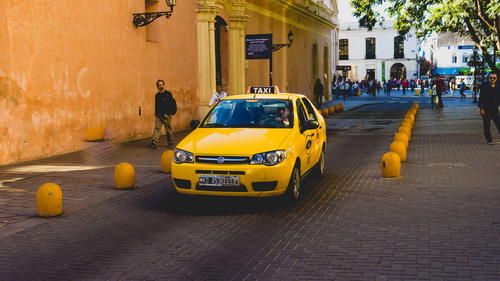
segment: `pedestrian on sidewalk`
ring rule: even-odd
[[[166,90],[165,89],[165,83],[163,80],[159,80],[155,83],[158,89],[158,92],[155,96],[155,125],[152,138],[152,142],[149,144],[149,148],[156,149],[159,144],[159,139],[162,126],[165,126],[168,145],[168,147],[173,147],[171,122],[172,116],[176,114],[177,110],[176,101],[173,97],[172,93]]]
[[[482,84],[480,90],[480,95],[478,105],[483,121],[483,125],[484,135],[488,144],[492,144],[492,138],[490,130],[490,121],[493,121],[500,135],[500,122],[499,118],[500,96],[500,85],[498,85],[498,81],[499,71],[497,70],[490,73],[489,78],[490,81]]]
[[[227,94],[223,89],[221,84],[217,84],[216,88],[216,92],[213,95],[209,103],[209,107],[211,107],[218,103],[221,99],[227,97]]]
[[[316,99],[316,102],[317,108],[321,108],[322,104],[322,100],[324,89],[320,79],[318,78],[317,77],[316,82],[314,88],[314,95]]]
[[[436,91],[438,98],[438,108],[440,109],[444,107],[443,101],[442,98],[443,93],[446,91],[446,86],[444,80],[440,77],[438,76],[436,79],[435,83],[436,87]]]
[[[466,96],[465,94],[466,86],[463,78],[462,77],[460,84],[459,89],[461,96],[461,100],[463,100]]]

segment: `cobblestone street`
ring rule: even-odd
[[[327,170],[324,179],[305,178],[306,193],[302,201],[291,207],[278,198],[257,199],[229,198],[177,197],[173,192],[168,175],[159,172],[159,157],[166,147],[155,150],[146,149],[147,140],[123,144],[97,143],[88,150],[54,158],[0,168],[0,223],[0,272],[1,280],[441,280],[500,280],[500,145],[487,145],[482,134],[482,124],[475,105],[452,98],[445,99],[445,108],[441,111],[431,108],[426,99],[415,98],[421,105],[408,151],[408,161],[402,165],[401,179],[387,179],[380,176],[379,158],[388,150],[393,134],[414,98],[380,98],[376,104],[359,106],[368,102],[346,100],[346,107],[352,110],[327,118],[328,132]],[[52,180],[63,187],[65,213],[60,217],[48,219],[36,218],[34,208],[34,195],[38,185]],[[113,190],[113,166],[122,161],[129,161],[136,166],[138,189],[127,191]]]

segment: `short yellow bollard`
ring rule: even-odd
[[[388,178],[396,178],[400,176],[401,162],[401,160],[398,154],[394,152],[388,152],[383,155],[381,159],[381,168],[382,176]]]
[[[414,125],[414,121],[412,119],[406,118],[405,118],[402,123],[404,123],[409,124],[412,129],[413,129]]]
[[[389,151],[392,152],[396,153],[399,155],[401,162],[405,162],[407,157],[406,148],[404,143],[400,141],[396,140],[391,143],[389,147]]]
[[[344,104],[340,104],[339,107],[340,107],[340,111],[343,112],[345,108],[344,109]]]
[[[338,104],[333,106],[334,108],[334,112],[339,112],[339,108]]]
[[[37,215],[41,217],[48,217],[57,216],[62,213],[62,204],[63,206],[62,197],[62,192],[60,188],[57,184],[51,183],[46,183],[41,185],[38,190],[36,196],[36,203]]]
[[[135,188],[135,170],[133,166],[129,163],[126,162],[122,162],[115,167],[114,173],[114,177],[115,187],[118,189],[126,189]]]
[[[335,110],[334,106],[330,107],[328,109],[329,114],[332,115],[334,114]]]
[[[418,96],[420,96],[420,89],[416,89],[415,91],[415,95]]]
[[[411,129],[410,129],[406,126],[402,126],[404,127],[400,127],[398,130],[398,133],[403,133],[407,135],[408,137],[409,142],[411,139]]]
[[[329,115],[329,111],[328,108],[324,108],[323,110],[322,108],[322,115],[325,117]]]
[[[100,125],[95,127],[89,128],[87,128],[85,133],[86,141],[94,142],[97,141],[103,141],[105,138],[105,127],[104,125]]]
[[[407,126],[411,128],[409,129],[413,129],[413,127],[414,123],[409,120],[404,120],[401,124],[401,126]]]
[[[405,119],[408,119],[412,121],[413,123],[415,119],[415,116],[411,113],[408,114],[405,116]]]
[[[408,148],[409,144],[409,139],[407,135],[403,133],[396,133],[396,136],[395,134],[394,140],[398,140],[403,142],[404,143],[406,148]]]
[[[171,167],[173,156],[173,150],[168,150],[164,152],[163,151],[161,158],[161,171],[167,173],[171,173]]]

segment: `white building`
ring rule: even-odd
[[[394,78],[417,79],[417,56],[419,47],[419,43],[413,32],[402,39],[394,28],[392,22],[387,22],[382,25],[376,25],[371,32],[364,28],[360,28],[358,23],[348,23],[340,24],[339,40],[339,65],[337,68],[337,74],[344,73],[350,80],[360,80],[370,77],[381,81]],[[344,71],[349,68],[350,66],[350,71]]]
[[[473,54],[474,42],[468,39],[452,33],[446,33],[444,34],[435,34],[429,38],[425,44],[427,49],[429,49],[430,53],[428,57],[434,66],[433,75],[458,75],[471,70],[467,64],[469,57]]]

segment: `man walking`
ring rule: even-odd
[[[500,122],[498,114],[499,114],[500,98],[500,87],[498,84],[498,71],[490,73],[489,82],[483,83],[480,89],[480,96],[478,105],[480,109],[480,113],[483,119],[483,125],[484,135],[488,144],[492,144],[492,138],[490,130],[490,121],[493,121],[499,133],[500,133]]]
[[[322,102],[322,100],[324,89],[320,79],[319,78],[315,80],[317,81],[316,82],[314,88],[314,94],[316,98],[316,100],[317,108],[321,108]]]
[[[443,103],[442,96],[446,89],[445,83],[443,79],[440,77],[439,76],[436,80],[436,91],[438,98],[438,108],[442,108],[444,107]]]
[[[172,138],[171,117],[176,114],[177,109],[176,102],[171,93],[171,92],[165,90],[165,83],[163,80],[159,80],[155,83],[158,89],[158,92],[155,96],[155,125],[152,138],[152,142],[149,144],[149,148],[156,149],[159,144],[160,133],[162,125],[165,126],[168,145],[169,148],[173,146]]]
[[[466,86],[463,78],[462,78],[459,86],[459,90],[461,95],[461,100],[463,100],[466,96],[465,94]]]

